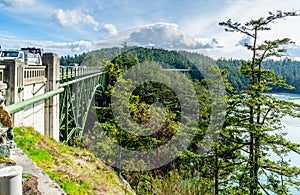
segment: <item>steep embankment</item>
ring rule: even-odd
[[[113,170],[106,166],[100,161],[90,152],[86,149],[67,146],[52,139],[38,134],[32,127],[22,127],[18,128],[15,128],[15,141],[18,147],[22,149],[28,156],[54,180],[60,185],[67,194],[133,194],[121,182]]]

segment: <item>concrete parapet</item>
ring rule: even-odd
[[[43,66],[25,66],[24,62],[17,60],[6,60],[0,62],[0,93],[5,97],[6,105],[14,104],[46,93],[47,92],[55,90],[59,88],[59,58],[57,54],[49,53],[43,55]],[[32,126],[43,135],[50,136],[59,141],[59,95],[37,102],[27,107],[12,114],[12,119],[15,126]]]

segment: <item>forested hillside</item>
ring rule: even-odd
[[[109,60],[101,60],[108,75],[107,80],[108,85],[107,90],[96,108],[97,115],[101,124],[96,125],[89,135],[86,143],[96,156],[103,159],[128,181],[138,194],[214,194],[217,190],[219,194],[248,194],[250,175],[249,157],[248,153],[250,142],[245,134],[248,127],[247,118],[250,114],[248,109],[240,109],[248,104],[247,96],[238,95],[239,91],[251,93],[248,74],[241,74],[244,62],[240,60],[230,60],[220,59],[215,61],[208,57],[195,53],[168,51],[160,49],[130,48],[125,50],[115,48],[111,50],[104,49],[87,54],[99,59],[111,57],[107,52],[113,53],[122,52]],[[210,129],[212,111],[218,107],[205,80],[204,81],[198,68],[205,67],[212,71],[219,71],[215,64],[220,68],[220,73],[225,77],[220,80],[216,79],[212,81],[218,86],[218,82],[225,83],[226,91],[221,99],[227,102],[225,121],[219,132],[219,138],[213,145],[208,153],[201,153],[201,145],[205,136]],[[273,175],[268,181],[272,188],[265,184],[262,188],[277,192],[281,190],[288,192],[288,186],[295,186],[299,184],[293,179],[298,173],[299,169],[283,162],[276,162],[267,157],[267,153],[263,153],[261,169],[271,171]],[[195,127],[185,123],[191,118],[183,116],[182,108],[187,107],[168,86],[175,82],[177,87],[185,92],[192,87],[196,91],[199,108],[199,120]],[[272,113],[272,118],[263,120],[266,126],[263,130],[265,132],[273,132],[281,128],[281,124],[276,121],[290,111],[290,104],[284,104],[271,97],[267,97],[262,94],[261,101],[269,101],[261,112],[265,118],[267,113]],[[254,88],[258,90],[260,86],[267,90],[269,83],[281,82],[267,67],[271,67],[276,72],[282,72],[289,78],[295,79],[298,75],[291,76],[278,67],[283,64],[294,63],[291,70],[299,68],[297,62],[281,61],[267,61],[263,66],[262,74],[266,80]],[[267,147],[271,147],[279,156],[288,151],[298,151],[299,145],[287,142],[281,135],[270,136],[266,133],[260,135],[266,143]],[[176,147],[169,151],[158,150],[155,153],[155,149],[166,145],[178,136],[184,141],[185,135],[194,135],[187,149],[182,152]],[[139,85],[135,85],[135,79],[131,77],[126,80],[121,77],[130,70],[146,72],[152,77],[158,78],[157,82],[147,81]],[[160,65],[164,68],[190,69],[188,77],[193,82],[187,87],[179,78],[181,73],[174,73],[171,77],[164,75]],[[174,152],[181,152],[171,161],[148,171],[149,161],[159,162]],[[291,181],[284,181],[277,176],[279,172],[286,176],[291,177]],[[197,113],[197,104],[192,103],[187,109]],[[146,154],[150,159],[139,153],[129,153],[128,151],[150,151]],[[119,94],[114,86],[117,82],[123,89]],[[129,91],[131,84],[137,86],[133,92]],[[165,121],[161,127],[159,120],[163,115]],[[158,101],[163,107],[153,107]],[[285,150],[277,150],[278,143]],[[233,89],[226,79],[237,89]],[[142,130],[135,123],[142,125]],[[116,98],[122,101],[116,103]],[[122,102],[127,102],[123,108]],[[140,71],[140,64],[144,65]],[[280,116],[276,112],[283,112]],[[121,152],[125,148],[128,152]],[[269,176],[266,172],[261,174]],[[158,80],[163,77],[163,82]],[[129,112],[130,118],[125,112]],[[148,123],[154,119],[154,123]],[[279,181],[283,185],[278,185]]]
[[[104,66],[108,74],[107,81],[108,85],[105,94],[98,100],[96,110],[100,122],[89,135],[87,143],[96,156],[105,160],[109,164],[119,157],[114,144],[133,151],[144,151],[151,150],[164,145],[171,141],[175,135],[183,136],[187,133],[177,128],[181,125],[186,129],[193,129],[194,135],[189,147],[172,161],[152,170],[143,170],[148,162],[142,157],[134,156],[140,160],[139,168],[143,171],[138,172],[122,169],[116,165],[115,169],[124,176],[138,194],[171,194],[175,192],[179,194],[212,194],[217,191],[221,194],[249,193],[247,185],[250,178],[248,164],[249,160],[245,153],[249,148],[249,141],[244,135],[248,127],[246,122],[249,110],[241,110],[241,107],[247,107],[247,96],[239,96],[240,92],[252,94],[251,90],[259,90],[259,92],[279,92],[300,93],[300,62],[283,60],[281,61],[267,60],[262,63],[261,75],[264,75],[262,83],[256,86],[250,86],[251,78],[247,61],[232,59],[222,59],[214,60],[201,54],[184,51],[169,51],[162,49],[131,47],[125,46],[121,48],[112,48],[102,49],[73,57],[63,57],[62,62],[68,61],[91,66]],[[224,78],[218,81],[226,84],[226,93],[224,99],[227,103],[225,122],[219,136],[219,140],[215,142],[211,152],[204,155],[199,155],[199,150],[204,136],[209,128],[211,113],[216,106],[212,106],[213,100],[205,79],[202,74],[204,69],[214,70],[217,66]],[[190,88],[195,89],[200,108],[199,113],[199,122],[196,127],[191,128],[182,124],[182,120],[189,120],[182,116],[181,110],[184,105],[172,90],[159,82],[159,78],[163,78],[163,83],[174,83],[179,88],[183,90]],[[116,93],[113,86],[117,82],[127,89],[134,80],[130,81],[121,79],[124,74],[141,63],[144,71],[156,78],[158,82],[146,82],[140,85],[129,95],[128,92]],[[268,182],[273,185],[274,191],[287,190],[287,185],[293,185],[294,180],[290,182],[281,181],[277,174],[279,170],[286,175],[294,175],[290,171],[299,169],[269,160],[266,156],[262,169],[275,172]],[[123,109],[118,106],[113,110],[111,101],[116,98],[124,101],[127,95],[130,96],[128,108],[133,121],[144,126],[148,136],[140,136],[124,129],[116,117],[116,108],[124,123],[129,125],[130,131],[140,132],[139,128],[132,126],[132,121],[127,119]],[[261,102],[270,101],[267,105],[268,109],[260,110],[264,113],[271,113],[275,120],[270,122],[271,126],[267,124],[265,132],[280,129],[280,124],[274,122],[278,116],[274,114],[279,111],[288,113],[289,105],[283,105],[274,99],[261,95]],[[191,69],[184,73],[192,82],[192,86],[188,87],[179,81],[175,73],[172,77],[166,77],[158,67],[165,69]],[[264,138],[269,148],[278,144],[289,147],[286,151],[297,149],[298,145],[286,142],[280,137],[270,137],[264,134]],[[147,125],[150,120],[158,120],[162,114],[165,118],[164,126],[154,125]],[[169,155],[161,152],[156,153],[150,152],[157,161]],[[295,91],[278,86],[285,86],[281,78],[285,79],[287,84],[295,86]],[[122,153],[122,158],[134,157],[130,154]],[[164,107],[151,107],[158,102]],[[132,162],[128,161],[125,166],[130,166]],[[275,148],[280,156],[282,151]],[[283,185],[277,185],[280,180]],[[188,109],[195,110],[195,106]],[[109,134],[109,139],[105,136]],[[281,166],[286,166],[283,170]],[[263,188],[268,188],[266,184]],[[218,79],[213,81],[217,83]]]
[[[271,86],[272,90],[269,92],[280,93],[295,93],[300,94],[300,61],[282,60],[278,61],[272,60],[267,60],[262,63],[263,68],[270,70],[273,70],[275,75],[282,78],[282,79],[286,80],[287,84],[288,84],[296,88],[292,90],[276,86]],[[229,59],[231,60],[222,59],[218,59],[216,62],[219,68],[223,69],[227,71],[227,79],[238,92],[245,89],[248,87],[247,82],[247,78],[240,73],[239,69],[242,64],[243,60],[237,60]]]

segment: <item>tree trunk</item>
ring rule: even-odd
[[[219,180],[218,176],[219,174],[219,170],[218,155],[218,151],[216,148],[215,153],[215,186],[214,184],[215,190],[215,195],[218,195],[219,190],[217,189],[219,189],[219,185],[218,180]]]

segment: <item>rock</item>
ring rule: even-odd
[[[10,157],[10,149],[9,145],[5,144],[0,144],[0,155],[4,156],[5,157]]]
[[[17,146],[15,142],[13,140],[9,140],[8,142],[7,140],[7,143],[10,149],[15,149]]]

